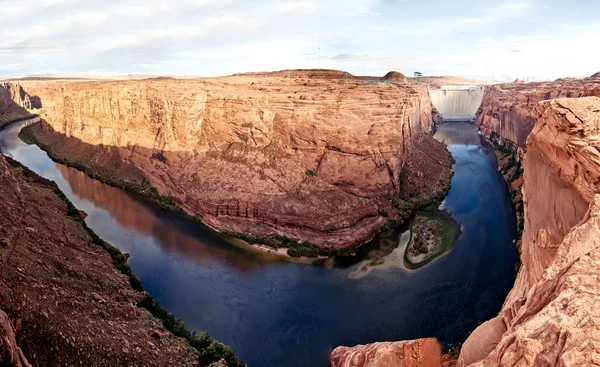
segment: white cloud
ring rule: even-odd
[[[427,1],[377,0],[122,0],[115,1],[40,0],[33,6],[25,6],[13,0],[0,0],[0,76],[39,74],[51,71],[84,73],[93,70],[115,73],[199,74],[204,75],[300,67],[320,67],[343,68],[355,74],[382,74],[393,69],[409,74],[416,69],[429,74],[504,74],[518,76],[529,74],[591,74],[599,55],[594,45],[600,37],[600,25],[586,5],[580,9],[587,18],[580,13],[561,16],[558,24],[556,12],[540,10],[562,6],[557,0],[514,0],[473,3],[469,0],[457,0],[451,3],[438,1],[435,7],[427,7]],[[577,7],[562,7],[564,13]]]

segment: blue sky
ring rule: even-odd
[[[406,0],[308,0],[256,1],[226,0],[39,0],[27,7],[17,0],[0,0],[0,77],[64,73],[162,74],[181,76],[202,76],[225,75],[238,72],[322,67],[346,70],[358,75],[381,75],[392,69],[411,75],[416,69],[427,75],[455,75],[497,79],[532,78],[555,78],[565,76],[588,76],[600,70],[600,3],[594,0],[557,1],[553,0],[478,1]]]

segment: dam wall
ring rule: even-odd
[[[444,86],[439,89],[429,89],[430,98],[434,107],[438,110],[444,121],[470,121],[475,119],[477,112],[481,105],[483,100],[484,92],[484,87],[466,86]]]

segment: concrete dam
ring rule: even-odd
[[[481,105],[485,91],[484,87],[474,86],[443,86],[439,89],[429,89],[430,97],[433,105],[442,116],[444,121],[471,121],[475,120],[477,112]]]

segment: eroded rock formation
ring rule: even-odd
[[[537,366],[584,366],[597,364],[600,359],[600,331],[596,321],[600,315],[598,309],[600,286],[597,272],[600,265],[600,111],[600,97],[550,100],[538,104],[532,113],[537,122],[527,141],[527,154],[524,161],[525,179],[523,190],[525,205],[525,225],[521,258],[523,263],[514,286],[503,307],[500,316],[507,331],[495,341],[499,345],[486,357],[476,361],[459,359],[459,365],[490,366],[503,365]],[[467,341],[460,356],[468,354],[481,347],[478,328]],[[495,340],[485,340],[489,344]]]
[[[406,76],[399,72],[395,71],[391,71],[381,78],[382,82],[383,81],[406,82],[408,80]]]
[[[526,139],[534,127],[535,121],[533,110],[537,103],[543,100],[562,98],[575,98],[587,96],[600,96],[600,81],[570,79],[552,82],[534,83],[517,83],[503,84],[486,87],[486,91],[483,98],[482,109],[476,124],[487,137],[494,133],[516,144],[521,148],[526,148]]]
[[[331,79],[301,79],[248,75],[208,80],[156,80],[117,82],[32,82],[25,84],[28,91],[40,96],[47,111],[46,124],[35,131],[36,138],[48,148],[53,156],[64,156],[84,167],[141,185],[144,177],[163,194],[172,196],[187,211],[216,229],[260,235],[278,234],[328,247],[343,247],[367,241],[397,214],[391,207],[399,203],[384,198],[397,196],[401,190],[409,189],[416,194],[410,200],[416,202],[426,200],[448,187],[450,173],[450,157],[445,148],[427,135],[432,129],[431,105],[425,87],[379,83],[374,85],[355,80]]]
[[[523,191],[525,206],[525,228],[523,236],[521,260],[522,264],[513,288],[505,302],[499,316],[483,324],[475,330],[463,345],[458,361],[452,362],[459,366],[585,366],[598,365],[600,360],[600,328],[595,320],[600,319],[600,280],[598,276],[600,259],[600,97],[552,99],[538,103],[532,111],[527,112],[537,123],[527,139],[527,153],[523,161],[525,171]],[[348,355],[359,355],[373,345],[343,351]],[[378,365],[403,366],[398,363]]]
[[[439,367],[441,364],[441,348],[437,340],[433,338],[409,341],[372,343],[368,345],[360,345],[352,348],[344,347],[338,347],[331,353],[331,363],[332,367],[374,367],[391,366],[414,367]]]
[[[5,124],[13,121],[29,117],[32,114],[27,110],[31,110],[41,108],[41,103],[38,97],[35,97],[30,95],[24,91],[21,85],[6,82],[2,82],[0,85],[0,128]]]

